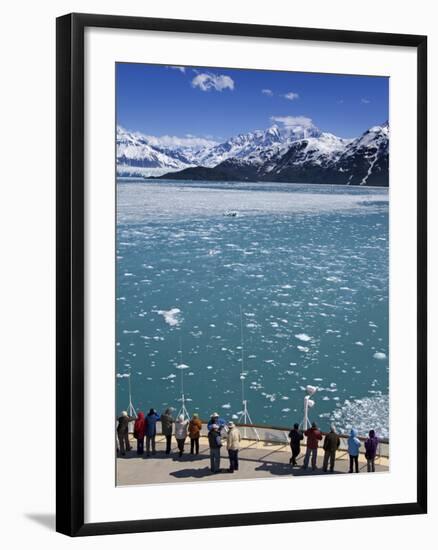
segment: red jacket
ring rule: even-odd
[[[143,439],[145,435],[145,431],[147,426],[147,421],[144,416],[144,412],[138,412],[138,417],[135,422],[134,427],[134,437],[137,439]]]
[[[307,447],[311,449],[315,449],[318,448],[318,441],[322,440],[322,435],[320,431],[316,428],[311,428],[307,430],[306,430],[304,434],[307,438]]]

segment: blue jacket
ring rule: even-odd
[[[147,422],[145,433],[146,431],[146,436],[150,437],[156,435],[156,424],[159,419],[160,419],[160,415],[155,413],[156,414],[151,414],[147,415],[146,420],[146,424]]]
[[[219,418],[215,421],[217,422],[213,422],[211,418],[209,422],[208,423],[208,428],[209,432],[211,430],[211,426],[216,423],[219,427],[219,433],[226,425],[225,419]]]
[[[359,439],[357,437],[357,430],[355,429],[351,429],[350,436],[348,439],[348,451],[349,455],[354,456],[358,456],[361,443]]]

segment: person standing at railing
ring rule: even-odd
[[[349,473],[353,473],[353,465],[357,474],[359,471],[358,461],[359,451],[361,443],[357,436],[358,433],[356,429],[352,428],[348,440],[349,465]]]
[[[210,450],[211,473],[218,473],[220,470],[220,451],[222,444],[220,433],[220,427],[216,424],[211,424],[210,430],[208,434],[208,438]]]
[[[297,462],[296,460],[300,453],[301,448],[301,442],[304,438],[303,432],[299,428],[299,424],[295,423],[292,430],[290,431],[288,436],[290,439],[290,444],[292,455],[289,462],[292,466],[296,466]]]
[[[175,436],[179,452],[179,457],[182,457],[184,450],[184,444],[187,436],[188,420],[184,420],[184,415],[181,414],[178,418],[175,423]]]
[[[340,445],[340,438],[336,432],[336,429],[334,425],[332,425],[328,434],[327,433],[324,440],[323,447],[325,452],[323,462],[323,471],[327,472],[329,462],[330,460],[330,472],[334,471],[335,462],[336,458],[336,452]]]
[[[156,434],[156,424],[159,419],[160,421],[160,415],[154,410],[156,409],[151,408],[146,418],[147,425],[146,428],[146,455],[150,457],[150,449],[152,445],[152,454],[156,454],[156,446],[155,442]]]
[[[307,437],[307,447],[305,456],[304,460],[303,469],[307,469],[309,462],[311,456],[311,463],[313,472],[316,468],[317,458],[318,442],[322,440],[322,435],[315,422],[312,422],[311,428],[305,431],[304,435]]]
[[[223,430],[227,431],[226,424],[225,420],[219,417],[219,414],[215,412],[215,413],[212,414],[207,426],[209,431],[211,430],[213,425],[217,425],[219,429],[219,433],[223,432],[221,431]]]
[[[128,416],[127,411],[122,411],[118,420],[117,430],[117,434],[119,445],[120,454],[123,456],[127,453],[124,451],[130,451],[131,447],[129,441],[129,436],[128,431],[129,423],[136,420],[136,418]]]
[[[190,439],[190,453],[194,455],[194,451],[198,456],[199,452],[199,443],[200,435],[202,427],[202,423],[197,413],[193,413],[192,418],[189,423],[188,431]]]
[[[232,421],[228,422],[227,447],[230,464],[230,474],[239,469],[238,459],[238,455],[240,448],[241,435],[238,429]]]
[[[145,416],[143,412],[139,412],[136,420],[134,424],[134,437],[137,441],[137,455],[143,455],[144,451],[144,440],[146,428],[146,423]]]
[[[375,460],[377,452],[379,441],[376,435],[374,430],[369,430],[369,436],[365,442],[365,457],[367,461],[367,472],[375,472]]]
[[[162,435],[164,435],[166,440],[166,448],[165,453],[170,455],[171,448],[172,426],[175,421],[172,415],[173,409],[169,407],[165,411],[161,416],[161,421]]]

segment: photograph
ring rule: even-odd
[[[356,473],[385,475],[390,469],[389,448],[389,77],[116,62],[115,67],[115,100],[116,294],[115,451],[117,486],[311,476]]]

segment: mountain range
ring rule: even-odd
[[[206,139],[157,137],[127,131],[121,127],[117,127],[117,174],[121,177],[159,177],[164,179],[189,180],[238,181],[271,181],[297,183],[317,183],[376,186],[388,186],[389,122],[372,127],[356,139],[345,139],[320,130],[307,119],[303,119],[303,123],[280,128],[276,124],[266,129],[240,134],[221,143]]]

